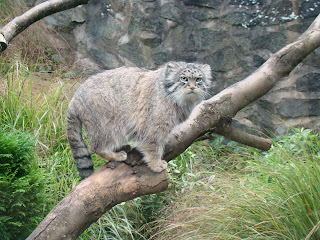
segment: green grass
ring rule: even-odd
[[[76,184],[79,180],[76,168],[74,165],[65,134],[65,122],[66,110],[69,99],[67,95],[73,88],[73,83],[62,82],[59,73],[50,73],[51,80],[44,80],[41,73],[36,72],[37,65],[28,65],[17,57],[16,61],[12,59],[8,62],[6,58],[2,58],[0,69],[1,76],[0,80],[0,126],[8,126],[12,129],[31,133],[35,140],[35,147],[38,158],[36,169],[40,167],[47,176],[48,181],[47,188],[49,195],[45,203],[42,207],[46,213],[64,197]]]
[[[55,149],[61,144],[65,145],[65,137],[61,139],[65,134],[64,123],[66,103],[68,102],[64,101],[64,96],[62,95],[64,84],[62,83],[51,81],[45,84],[39,91],[35,91],[34,85],[41,86],[41,85],[33,74],[35,69],[31,69],[26,65],[18,60],[9,66],[4,58],[0,68],[0,72],[4,73],[2,79],[3,89],[4,93],[0,101],[0,108],[2,112],[0,120],[0,124],[6,124],[19,129],[33,131],[36,136],[41,136],[42,146],[47,149],[49,145]]]
[[[271,205],[269,209],[267,209],[262,213],[266,216],[265,218],[272,227],[277,230],[279,236],[284,236],[289,239],[319,239],[320,233],[318,230],[320,219],[320,202],[318,201],[320,196],[320,187],[319,183],[320,171],[320,148],[319,135],[311,132],[311,130],[296,129],[294,135],[283,137],[279,140],[269,152],[263,155],[263,159],[259,157],[254,161],[250,163],[250,167],[255,171],[261,172],[258,179],[263,183],[267,184],[267,189],[272,192],[266,198]],[[271,208],[275,211],[270,211]]]
[[[249,148],[237,147],[237,152],[242,152],[238,157],[238,161],[248,163],[230,171],[224,163],[222,168],[213,172],[198,172],[188,180],[194,184],[192,188],[169,207],[167,208],[162,220],[158,220],[158,227],[152,239],[298,239],[319,239],[320,205],[319,199],[320,191],[319,179],[320,175],[320,150],[319,135],[311,132],[311,130],[295,129],[293,135],[280,137],[268,152],[264,153]],[[229,154],[222,158],[230,161]],[[219,147],[220,143],[214,142]]]

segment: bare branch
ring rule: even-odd
[[[229,139],[248,146],[254,147],[261,150],[265,151],[269,150],[273,142],[269,139],[249,134],[238,129],[230,125],[230,127],[227,127],[223,129],[222,128],[215,132]]]
[[[45,17],[53,14],[59,12],[75,7],[82,4],[87,4],[89,0],[51,0],[42,3],[32,8],[26,12],[22,15],[15,18],[3,27],[0,31],[0,52],[5,50],[7,47],[9,42],[16,36],[32,24]]]
[[[195,142],[198,141],[209,140],[213,141],[217,138],[216,134],[222,135],[230,140],[252,147],[265,151],[269,150],[272,144],[272,143],[271,139],[261,137],[244,132],[232,126],[231,122],[229,120],[229,123],[222,124],[224,125],[217,128],[211,129],[208,132],[201,136],[196,139]]]
[[[229,139],[245,145],[249,146],[265,151],[269,150],[273,142],[269,139],[249,134],[231,126],[227,131],[223,131],[223,132],[216,131],[216,133],[220,133],[219,134],[224,136]],[[199,137],[194,141],[201,141],[208,140],[213,141],[218,137],[213,133],[206,133],[206,134]]]

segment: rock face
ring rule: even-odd
[[[91,0],[88,5],[82,6],[47,17],[45,21],[64,35],[76,52],[75,66],[85,69],[88,73],[103,69],[110,69],[125,65],[154,69],[166,62],[172,60],[195,61],[207,63],[211,65],[215,81],[213,92],[217,93],[226,87],[246,77],[265,62],[272,54],[299,36],[320,12],[320,0],[314,0],[158,0]],[[319,49],[305,59],[288,77],[284,79],[266,95],[237,114],[236,119],[238,124],[244,124],[263,132],[284,133],[288,126],[301,126],[313,128],[318,128],[320,123],[320,52]]]

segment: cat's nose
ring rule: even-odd
[[[196,89],[196,85],[192,83],[189,84],[189,89],[191,90],[195,90]]]

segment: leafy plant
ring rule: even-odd
[[[0,132],[0,217],[0,234],[4,240],[8,239],[25,239],[41,219],[43,216],[43,208],[47,195],[45,192],[46,178],[44,171],[37,166],[37,161],[33,155],[35,139],[28,134],[19,132],[13,129],[0,127]]]

